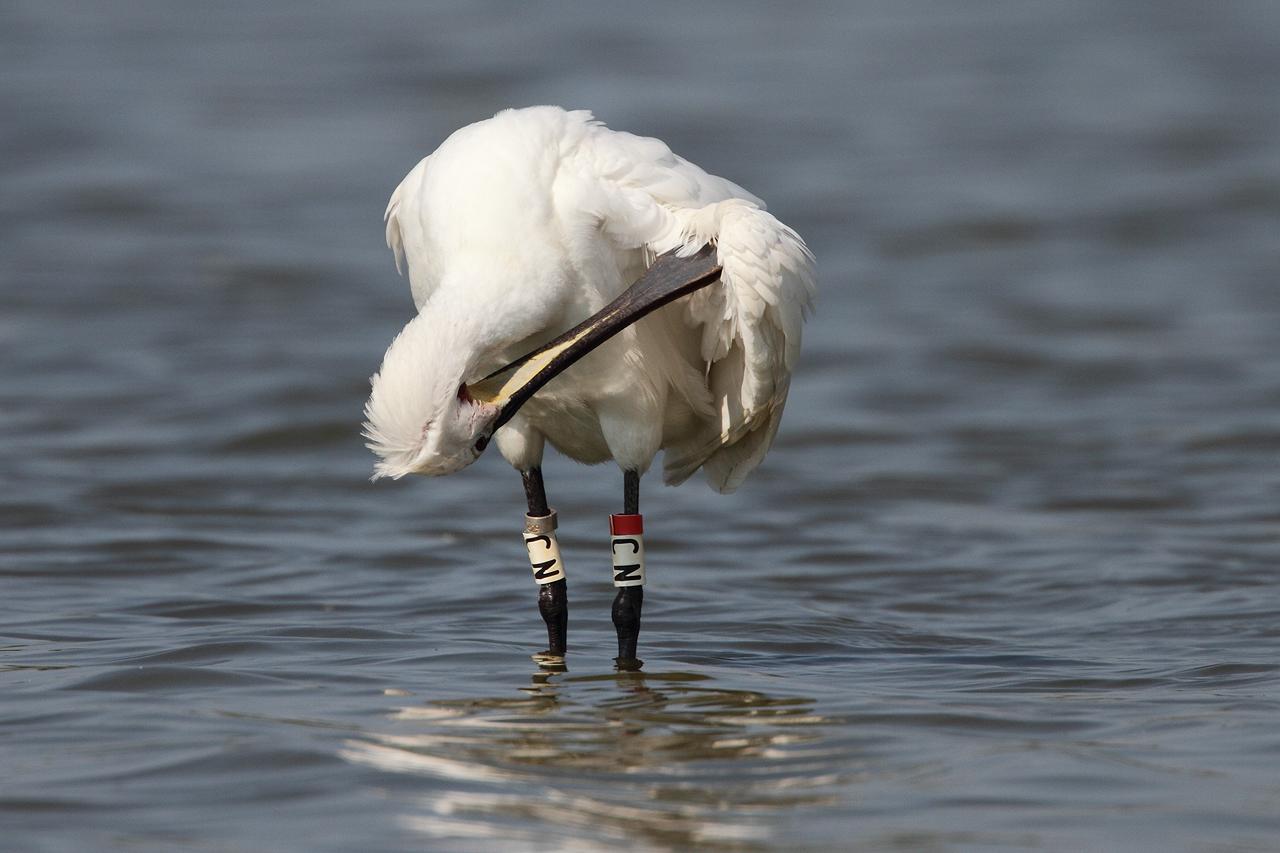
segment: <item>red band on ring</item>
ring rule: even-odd
[[[622,535],[643,535],[643,516],[639,514],[612,514],[610,518],[610,527],[611,535],[617,536]]]

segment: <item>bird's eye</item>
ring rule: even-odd
[[[481,436],[475,441],[474,448],[477,453],[483,452],[486,448],[490,438],[486,436]]]

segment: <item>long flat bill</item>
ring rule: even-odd
[[[678,257],[672,252],[659,256],[642,277],[596,314],[538,349],[523,356],[466,389],[474,399],[499,404],[502,408],[493,429],[506,423],[524,403],[554,377],[608,339],[653,311],[674,300],[711,284],[719,279],[722,267],[716,262],[716,249],[709,245],[688,257]]]

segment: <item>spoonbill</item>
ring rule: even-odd
[[[535,659],[560,662],[567,649],[568,584],[540,467],[546,442],[579,463],[617,462],[623,476],[623,510],[610,518],[619,669],[636,669],[645,566],[638,482],[662,449],[664,481],[675,486],[701,468],[713,490],[732,493],[763,460],[777,431],[800,346],[803,321],[815,293],[814,258],[798,234],[771,215],[756,196],[672,153],[662,141],[611,130],[587,112],[545,106],[505,111],[456,131],[411,170],[392,194],[385,214],[386,238],[401,273],[406,268],[418,313],[393,340],[372,383],[363,435],[378,458],[373,478],[451,474],[473,463],[492,439],[501,454],[522,476],[528,506],[524,536],[550,646]]]

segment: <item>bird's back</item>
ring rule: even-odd
[[[552,186],[561,163],[562,151],[576,126],[581,135],[583,121],[571,121],[572,114],[546,108],[539,110],[504,111],[493,118],[461,128],[413,168],[392,194],[386,212],[386,236],[401,271],[407,266],[415,302],[420,309],[444,279],[451,265],[458,265],[475,256],[498,263],[504,253],[514,253],[545,238],[552,225]]]

